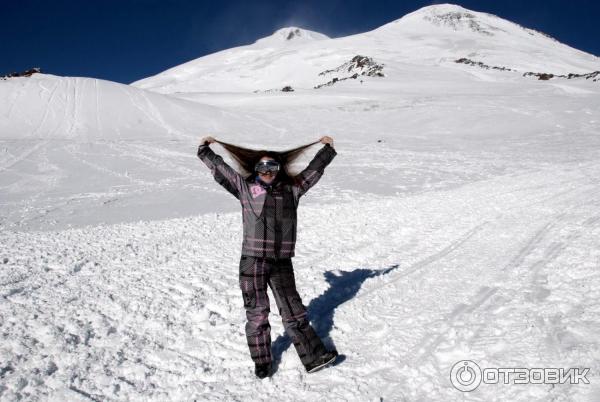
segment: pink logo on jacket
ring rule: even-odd
[[[266,193],[266,191],[262,186],[258,185],[254,185],[250,187],[250,188],[252,195],[253,198],[256,198],[262,194]]]

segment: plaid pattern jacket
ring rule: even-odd
[[[243,234],[242,255],[279,259],[293,257],[296,239],[297,217],[296,211],[300,197],[316,184],[323,174],[325,168],[337,154],[333,147],[327,144],[322,147],[308,165],[296,178],[296,183],[292,185],[276,181],[271,187],[247,180],[225,162],[222,157],[214,153],[207,144],[201,144],[198,149],[198,156],[210,169],[217,183],[221,185],[229,192],[239,199],[242,207],[243,221]]]

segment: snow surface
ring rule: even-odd
[[[0,400],[416,400],[600,401],[600,84],[586,79],[538,81],[514,72],[487,70],[452,62],[467,48],[486,56],[472,59],[490,64],[552,72],[599,71],[598,59],[498,18],[448,5],[427,7],[368,33],[330,40],[311,33],[295,44],[270,37],[266,48],[240,47],[201,58],[131,86],[93,79],[41,75],[0,81]],[[238,201],[217,185],[195,154],[199,138],[208,134],[240,145],[286,149],[331,134],[338,154],[319,183],[301,201],[295,270],[298,287],[318,332],[342,354],[341,363],[315,374],[306,374],[283,331],[274,303],[271,318],[277,371],[269,380],[255,380],[243,332],[245,317],[237,281],[241,236],[241,217]],[[449,380],[450,368],[461,359],[475,360],[481,367],[590,367],[589,385],[483,385],[469,394],[454,389]],[[359,53],[383,63],[385,76],[346,80],[317,90],[312,88],[319,71],[337,67]],[[280,88],[293,81],[296,92],[252,92],[257,89]],[[475,15],[476,25],[468,17],[434,18],[456,12]],[[298,166],[302,167],[319,148],[313,146]]]

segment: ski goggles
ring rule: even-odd
[[[266,161],[262,161],[258,162],[255,166],[255,171],[259,173],[264,173],[262,174],[269,172],[274,173],[278,172],[280,168],[280,164],[276,161],[272,160],[268,160]]]

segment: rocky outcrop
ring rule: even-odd
[[[6,79],[16,77],[29,77],[34,74],[39,73],[41,73],[41,69],[36,67],[22,72],[13,72],[3,76],[0,76],[0,79]]]
[[[296,29],[291,30],[286,38],[286,40],[291,40],[295,37],[297,37],[301,36],[301,32],[300,29],[296,28]]]
[[[570,79],[581,78],[585,78],[586,80],[590,79],[595,82],[600,80],[600,71],[594,71],[594,72],[583,74],[579,74],[571,73],[564,75],[565,74],[558,75],[550,73],[545,73],[525,72],[522,76],[533,76],[538,77],[539,80],[549,80],[553,78],[563,78]]]
[[[517,71],[506,67],[494,66],[490,66],[485,64],[481,62],[477,62],[466,58],[462,58],[455,61],[456,63],[460,63],[475,66],[486,69],[492,69],[504,71]]]
[[[600,81],[600,71],[594,71],[594,72],[583,74],[577,74],[571,73],[567,75],[566,79],[579,78],[591,79],[595,82],[596,81]]]
[[[333,69],[324,71],[318,74],[322,76],[332,73],[355,72],[360,73],[360,75],[377,76],[383,77],[385,75],[382,72],[383,68],[383,64],[378,64],[374,62],[374,60],[366,56],[357,55],[353,57],[350,61],[343,64]]]
[[[280,89],[276,89],[260,90],[255,90],[252,92],[257,93],[263,92],[263,93],[282,92],[294,92],[294,90],[291,86],[287,85]]]
[[[540,80],[549,80],[555,78],[575,79],[580,78],[590,79],[594,82],[600,82],[600,71],[594,71],[594,72],[582,74],[568,73],[570,74],[555,74],[551,73],[531,72],[524,72],[523,75],[525,77],[536,77]],[[492,66],[487,65],[481,62],[477,62],[466,58],[461,58],[455,61],[456,63],[460,63],[479,67],[485,69],[493,69],[497,70],[519,72],[518,70],[511,69],[506,67]]]
[[[568,76],[564,75],[556,75],[549,73],[538,73],[530,72],[527,72],[523,73],[523,77],[532,76],[538,77],[538,80],[549,80],[553,78],[558,77],[566,78]]]
[[[349,79],[356,79],[360,76],[385,77],[383,70],[383,64],[376,63],[373,59],[366,56],[356,55],[349,61],[333,69],[322,71],[318,76],[326,76],[324,77],[335,75],[332,79],[325,83],[313,87],[316,89],[326,86],[330,86],[337,82]]]

